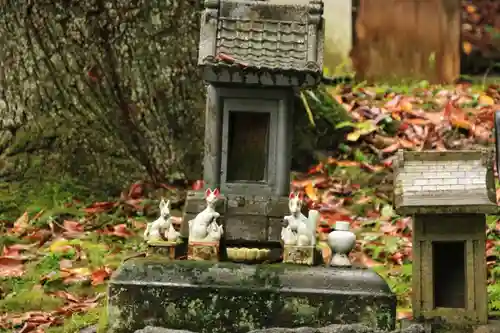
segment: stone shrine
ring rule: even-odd
[[[311,1],[306,5],[275,5],[262,1],[243,1],[207,0],[201,20],[199,62],[204,78],[208,84],[205,133],[204,182],[208,188],[219,188],[224,195],[218,207],[226,233],[225,242],[230,245],[251,241],[276,243],[280,242],[281,222],[284,215],[288,213],[292,133],[293,96],[296,89],[318,85],[322,77],[324,25],[322,18],[323,5],[321,1]],[[185,210],[184,221],[188,221],[198,213],[205,202],[203,191],[189,193]]]
[[[488,324],[486,268],[485,250],[486,234],[486,214],[498,212],[493,169],[493,150],[486,149],[481,151],[423,151],[419,152],[399,151],[395,165],[395,207],[398,213],[413,216],[413,241],[412,306],[414,317],[417,321],[433,324],[440,321],[441,325],[459,327],[459,332],[467,332],[466,327]]]
[[[338,228],[329,236],[329,244],[337,253],[331,263],[323,263],[316,246],[319,212],[311,209],[307,215],[302,193],[290,193],[290,174],[293,98],[298,89],[317,85],[322,78],[323,18],[323,2],[315,0],[303,5],[241,0],[205,0],[201,21],[199,63],[208,84],[206,114],[204,170],[205,189],[188,193],[180,236],[184,243],[176,245],[173,260],[170,241],[168,255],[155,255],[128,260],[113,274],[109,285],[108,311],[109,333],[131,333],[146,326],[153,326],[211,333],[245,333],[254,329],[277,327],[321,326],[359,323],[375,329],[389,330],[395,327],[396,298],[382,278],[367,268],[352,267],[348,255],[355,244],[355,235],[350,231],[348,222],[337,222]],[[154,221],[161,239],[168,242],[168,217]]]

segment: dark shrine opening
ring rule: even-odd
[[[251,112],[229,111],[228,137],[227,168],[227,182],[267,182],[267,168],[269,145],[270,113],[266,112]]]
[[[451,308],[465,308],[466,292],[466,258],[465,241],[452,241],[446,242],[433,242],[433,279],[434,283],[433,287],[434,303],[434,307]]]

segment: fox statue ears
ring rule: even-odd
[[[304,197],[303,193],[299,192],[298,194],[294,192],[290,192],[289,197],[290,200],[295,198],[296,197],[300,200],[302,201]]]
[[[159,205],[160,210],[169,209],[170,209],[170,200],[166,201],[162,198]]]
[[[205,193],[205,197],[207,197],[211,194],[212,194],[216,197],[218,197],[220,194],[220,192],[218,188],[214,189],[213,191],[209,188],[208,188]]]

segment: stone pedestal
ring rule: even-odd
[[[148,254],[159,255],[164,256],[172,260],[176,259],[176,248],[178,244],[178,243],[174,242],[160,241],[155,241],[151,242],[148,242]]]
[[[315,263],[314,256],[316,250],[315,246],[298,246],[284,245],[283,258],[284,263],[298,264],[307,265],[312,265]]]
[[[188,244],[188,251],[187,260],[203,261],[201,260],[208,261],[218,261],[219,257],[219,242],[207,243],[193,242]]]
[[[224,238],[226,245],[239,244],[251,242],[260,242],[279,243],[280,239],[283,217],[289,214],[288,207],[288,197],[264,196],[240,195],[224,195],[224,192],[217,203],[216,211],[221,215],[217,222],[224,225]],[[181,229],[181,235],[187,238],[189,232],[188,225],[188,221],[195,218],[198,213],[205,209],[206,204],[204,191],[190,191],[187,196]]]
[[[131,333],[148,325],[199,332],[230,333],[243,333],[263,327],[291,327],[310,326],[319,327],[334,324],[362,323],[370,327],[386,330],[393,329],[395,324],[396,298],[382,278],[369,269],[313,267],[286,264],[258,265],[248,265],[224,262],[214,263],[202,261],[172,261],[149,258],[136,258],[125,262],[110,280],[108,295],[108,333]]]

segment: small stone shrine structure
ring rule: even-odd
[[[384,280],[369,268],[350,267],[347,257],[355,242],[355,235],[348,232],[348,224],[331,239],[348,240],[336,251],[348,261],[341,267],[319,262],[322,256],[315,256],[319,212],[311,210],[307,216],[302,214],[302,194],[290,193],[290,167],[293,96],[297,88],[315,86],[322,77],[323,5],[321,1],[311,1],[306,5],[276,4],[266,1],[206,0],[202,16],[199,61],[208,84],[206,117],[204,175],[206,189],[189,193],[183,218],[182,239],[188,238],[186,253],[181,255],[180,246],[175,249],[175,260],[160,255],[128,260],[111,276],[108,293],[108,333],[131,333],[148,325],[204,333],[245,333],[257,328],[315,326],[360,323],[376,329],[389,330],[395,327],[396,298]],[[164,217],[151,225],[151,230],[168,224]],[[275,259],[269,253],[278,253]]]
[[[395,166],[395,207],[398,213],[413,216],[413,318],[431,323],[436,320],[445,322],[451,325],[461,325],[486,324],[488,319],[487,306],[485,243],[486,214],[497,212],[493,167],[493,153],[489,150],[482,151],[425,151],[421,152],[399,151]]]
[[[226,245],[244,242],[279,242],[283,216],[288,212],[288,200],[290,177],[293,100],[295,88],[312,87],[320,83],[322,77],[324,25],[322,19],[323,1],[311,1],[306,5],[275,5],[264,1],[220,0],[206,0],[201,22],[199,64],[202,69],[204,79],[208,82],[205,132],[204,181],[207,188],[219,188],[224,195],[218,204],[219,220],[224,226]],[[183,221],[191,220],[205,204],[204,191],[196,191],[188,194]],[[182,229],[185,235],[188,229],[185,225]]]

